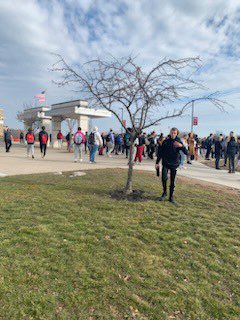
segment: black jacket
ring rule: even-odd
[[[234,137],[231,137],[229,142],[227,144],[227,155],[236,155],[238,151],[238,146],[237,142],[236,142]]]
[[[138,138],[138,146],[142,146],[146,144],[145,137],[142,135],[141,134]]]
[[[5,142],[10,141],[11,141],[11,132],[12,131],[8,130],[4,132],[4,140]]]
[[[162,145],[158,147],[158,152],[157,157],[156,164],[160,164],[159,163],[162,158],[162,162],[163,166],[165,166],[170,169],[175,169],[179,166],[180,162],[180,151],[187,155],[188,153],[187,149],[184,147],[180,139],[177,136],[175,139],[171,139],[171,137],[168,137],[167,139],[163,141]],[[182,144],[182,148],[177,147],[177,149],[174,145],[174,142],[178,142]]]
[[[47,142],[48,140],[48,133],[44,130],[43,130],[39,132],[39,141],[41,145],[42,143],[42,135],[45,134],[46,134],[47,138]]]
[[[215,157],[219,157],[221,155],[222,147],[222,142],[220,141],[215,141]]]

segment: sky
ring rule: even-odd
[[[110,54],[116,57],[121,57],[130,54],[137,55],[143,66],[147,68],[154,65],[163,58],[170,58],[175,59],[200,56],[203,65],[200,76],[201,79],[211,92],[220,91],[224,94],[224,99],[235,107],[228,107],[225,112],[221,112],[210,104],[205,102],[197,103],[195,107],[195,114],[199,119],[199,125],[194,128],[195,132],[202,136],[218,131],[226,133],[232,130],[240,134],[240,58],[240,4],[238,0],[123,0],[18,0],[12,1],[0,0],[0,108],[4,108],[5,118],[5,124],[13,128],[21,128],[22,124],[17,121],[16,116],[17,112],[23,110],[23,106],[27,104],[34,104],[34,95],[46,89],[48,105],[77,98],[81,99],[81,95],[73,92],[70,87],[58,88],[53,82],[58,76],[49,70],[56,59],[52,53],[61,54],[69,64],[73,65]],[[191,123],[190,111],[181,118],[168,120],[161,123],[155,129],[166,133],[171,126],[176,126],[182,131],[190,131]],[[110,127],[118,130],[120,126],[113,116],[111,119],[94,121],[93,125],[97,124],[101,131],[105,131]]]

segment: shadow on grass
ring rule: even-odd
[[[147,192],[143,190],[138,189],[134,190],[133,191],[131,194],[126,194],[124,190],[125,189],[117,189],[111,192],[110,193],[110,197],[113,199],[121,201],[126,200],[126,201],[135,202],[140,202],[152,200],[153,201],[159,200],[158,199],[154,193]]]

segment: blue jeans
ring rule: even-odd
[[[95,161],[95,155],[97,151],[99,146],[95,144],[93,145],[89,145],[90,157],[90,161],[93,162]]]
[[[186,159],[186,155],[181,151],[180,152],[181,157],[181,161],[180,165],[183,166],[184,166],[184,163]]]

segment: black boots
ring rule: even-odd
[[[166,198],[167,194],[168,193],[164,192],[163,193],[159,199],[159,201],[162,201]]]
[[[167,189],[166,182],[163,182],[163,193],[159,199],[159,201],[164,201],[167,196]],[[169,202],[173,203],[171,204],[176,204],[176,203],[173,196],[174,190],[174,186],[170,186]]]
[[[173,196],[174,190],[174,186],[170,186],[170,189],[169,202],[173,203],[171,204],[176,204],[176,203]]]
[[[159,200],[162,201],[164,200],[167,195],[167,181],[163,181],[162,183],[163,187],[163,193]]]

